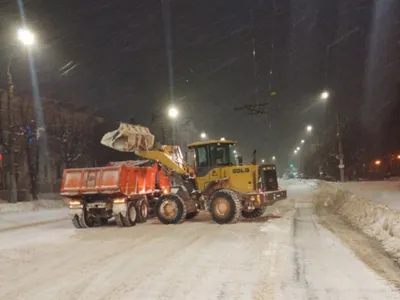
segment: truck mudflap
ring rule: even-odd
[[[281,190],[265,192],[250,194],[246,194],[245,199],[247,201],[254,203],[254,207],[259,207],[272,205],[278,201],[283,200],[287,198],[287,191],[281,189]]]
[[[80,217],[84,214],[83,208],[84,210],[82,202],[78,200],[72,200],[70,201],[69,202],[69,210],[68,214],[71,219],[72,219],[76,216]]]
[[[113,215],[121,214],[121,215],[125,216],[127,215],[128,203],[126,200],[127,199],[115,199],[113,202],[113,208],[112,206]]]

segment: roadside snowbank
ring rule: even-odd
[[[347,219],[351,224],[359,228],[368,235],[379,240],[382,244],[385,250],[394,257],[400,264],[400,212],[389,208],[385,205],[376,203],[345,190],[340,186],[324,182],[319,183],[320,188],[314,193],[314,200],[317,201],[317,205],[322,203],[333,212],[341,215]]]
[[[379,204],[385,205],[394,210],[400,211],[400,182],[396,181],[367,181],[363,182],[328,183],[340,189],[349,191],[359,197],[367,199]]]

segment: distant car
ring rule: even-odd
[[[332,182],[337,180],[333,177],[328,175],[326,175],[321,178],[322,180]]]

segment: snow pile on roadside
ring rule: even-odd
[[[5,213],[22,212],[33,211],[43,209],[50,209],[61,208],[65,206],[66,206],[66,202],[63,200],[53,200],[39,199],[41,200],[25,202],[11,203],[1,203],[0,206],[0,213]]]
[[[316,191],[314,199],[319,202],[323,200],[324,206],[332,210],[332,212],[337,213],[345,217],[350,223],[359,228],[366,234],[379,240],[387,252],[392,255],[400,262],[400,212],[391,209],[384,205],[375,203],[371,201],[344,190],[325,182],[320,182],[320,188]]]
[[[385,205],[394,210],[400,211],[400,183],[396,181],[370,181],[366,182],[361,182],[329,183],[331,185],[339,189],[348,191],[354,194],[358,197],[361,197],[372,201],[379,204]]]

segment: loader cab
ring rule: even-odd
[[[193,162],[192,166],[194,169],[198,177],[202,177],[205,176],[212,170],[220,167],[236,165],[237,161],[236,156],[234,151],[236,142],[229,140],[210,140],[212,141],[207,141],[195,143],[188,145],[190,151],[193,158],[192,162]]]

